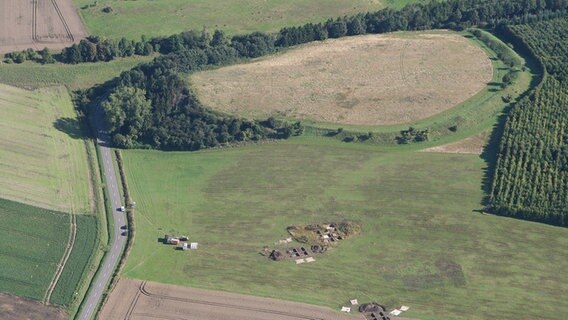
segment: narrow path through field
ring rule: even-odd
[[[43,300],[44,303],[49,304],[51,296],[54,290],[63,271],[72,251],[75,242],[76,236],[76,229],[77,231],[76,222],[76,216],[73,212],[70,215],[70,233],[68,242],[65,249],[65,252],[58,266],[57,272],[55,273],[54,277],[50,283]]]
[[[406,40],[401,51],[400,58],[400,69],[401,77],[402,81],[406,84],[408,83],[407,78],[405,72],[404,64],[405,54],[410,44],[408,40]]]

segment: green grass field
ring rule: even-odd
[[[43,65],[31,62],[26,62],[22,64],[0,64],[0,83],[31,89],[57,85],[64,85],[72,90],[89,88],[97,84],[100,84],[120,75],[121,72],[129,70],[140,63],[146,62],[152,59],[152,57],[142,57],[139,56],[131,58],[122,58],[110,62],[88,63],[83,63],[75,65],[59,64]]]
[[[102,0],[96,1],[97,5],[92,7],[94,0],[74,0],[91,34],[116,38],[125,37],[132,39],[139,39],[141,35],[152,36],[165,36],[193,29],[200,30],[205,27],[211,30],[216,29],[222,29],[230,34],[245,33],[255,31],[276,31],[285,26],[298,25],[309,22],[320,22],[330,18],[362,12],[375,11],[385,6],[382,0],[274,0],[270,1],[260,0],[220,0],[216,1],[198,0],[149,0],[127,1]],[[406,3],[418,1],[406,0],[388,0],[385,4],[395,7],[400,7]],[[101,10],[109,5],[114,10],[110,13],[105,13]]]
[[[69,234],[69,226],[70,220],[68,214],[61,213],[13,202],[8,200],[0,199],[0,291],[39,300],[43,298],[59,262],[64,253]]]
[[[81,139],[82,133],[69,94],[65,88],[57,87],[35,91],[28,91],[0,84],[0,197],[36,206],[65,212],[82,213],[91,211],[89,196],[89,173],[85,142]]]
[[[73,249],[59,280],[51,297],[51,303],[55,304],[68,306],[73,303],[78,297],[76,296],[77,288],[82,278],[89,267],[89,263],[98,243],[97,240],[97,222],[95,216],[89,215],[79,215],[77,218],[77,234]]]
[[[564,280],[564,271],[568,266],[568,230],[550,226],[477,213],[484,195],[482,185],[487,164],[477,155],[439,154],[381,148],[358,144],[348,144],[318,137],[303,137],[280,143],[269,143],[239,148],[188,153],[169,153],[150,151],[127,151],[123,153],[132,196],[138,207],[135,214],[137,227],[136,240],[122,275],[128,277],[301,301],[338,308],[348,299],[357,298],[360,302],[379,301],[393,307],[402,304],[412,307],[407,316],[423,319],[513,319],[526,318],[561,319],[568,313],[568,304],[565,300],[568,285]],[[289,225],[335,221],[347,219],[361,223],[363,231],[361,235],[316,258],[316,263],[297,266],[291,262],[272,262],[259,254],[260,250],[287,236],[285,229]],[[187,234],[201,245],[198,251],[182,252],[157,241],[166,234]]]

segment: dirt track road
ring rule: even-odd
[[[198,320],[215,320],[219,319],[244,320],[349,320],[365,319],[361,316],[352,316],[321,307],[300,303],[236,294],[148,282],[137,280],[121,279],[111,294],[107,303],[101,313],[101,319],[110,320],[116,319],[143,320],[155,319]]]
[[[110,138],[104,130],[103,112],[101,108],[98,108],[95,117],[95,126],[97,133],[98,141],[98,145],[103,172],[110,203],[113,209],[114,225],[110,246],[110,250],[106,253],[95,279],[92,283],[81,309],[76,318],[80,320],[87,320],[92,318],[97,309],[97,307],[122,254],[122,251],[126,243],[126,237],[121,235],[120,227],[126,224],[126,219],[125,214],[116,210],[123,205],[119,190],[117,177],[112,160],[112,151],[109,145]]]

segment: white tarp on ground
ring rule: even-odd
[[[404,306],[404,305],[400,307],[401,312],[402,311],[406,311],[410,309],[409,308],[408,306]]]
[[[394,309],[394,310],[390,312],[390,315],[398,316],[399,315],[403,312],[397,309]]]
[[[295,260],[296,264],[300,264],[305,262],[305,260],[303,259],[297,259]]]
[[[343,312],[345,312],[350,313],[351,309],[352,308],[343,306],[341,310]]]
[[[305,261],[309,263],[309,262],[313,262],[316,260],[312,257],[307,257],[309,258],[305,258]]]
[[[358,300],[356,299],[352,299],[354,300],[350,300],[351,305],[358,305]]]

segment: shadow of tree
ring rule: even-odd
[[[53,123],[54,128],[66,134],[73,139],[86,139],[90,137],[86,134],[86,130],[84,130],[83,126],[80,120],[74,118],[64,117],[62,118],[56,119]]]
[[[493,127],[487,144],[484,147],[482,151],[481,157],[487,165],[484,169],[481,187],[484,193],[481,205],[485,206],[489,206],[491,196],[493,179],[495,172],[498,158],[500,141],[503,134],[506,122],[509,114],[515,103],[510,104],[504,109],[502,114],[498,117],[497,122]]]

